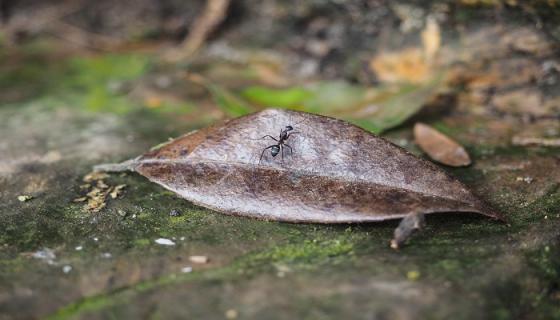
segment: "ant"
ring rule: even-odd
[[[287,125],[285,128],[281,129],[280,134],[278,140],[270,135],[266,135],[259,139],[270,138],[277,142],[277,143],[264,148],[262,152],[259,161],[259,165],[267,149],[271,149],[271,154],[274,158],[281,152],[282,162],[284,158],[284,147],[290,148],[290,155],[293,154],[293,150],[291,146],[286,143],[286,141],[292,134],[296,134],[300,132],[292,131],[295,129],[291,125]]]

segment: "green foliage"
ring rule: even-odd
[[[340,81],[328,81],[320,82],[304,87],[298,86],[281,89],[277,89],[259,86],[251,86],[241,90],[240,96],[216,85],[207,85],[218,105],[227,113],[233,116],[239,116],[264,107],[274,107],[294,109],[341,118],[349,121],[377,134],[401,124],[417,112],[433,96],[441,81],[442,77],[439,75],[430,82],[424,85],[405,84],[395,87],[381,87],[369,88]]]
[[[272,106],[282,108],[291,108],[296,109],[302,105],[312,94],[310,91],[303,88],[296,87],[284,89],[275,89],[259,86],[250,86],[242,91],[241,95],[249,101],[257,104],[261,106]]]
[[[123,54],[119,55],[112,54],[100,56],[72,58],[68,63],[69,73],[67,80],[67,84],[71,84],[76,87],[84,89],[89,89],[103,84],[106,86],[111,84],[111,82],[133,80],[145,73],[148,69],[150,62],[149,57],[137,54]]]
[[[50,48],[35,44],[20,48],[21,52],[12,57],[5,55],[0,58],[17,60],[12,64],[4,64],[0,66],[0,87],[7,88],[7,92],[16,92],[19,101],[37,98],[36,101],[46,105],[52,105],[57,107],[63,104],[86,109],[90,111],[96,111],[123,113],[133,110],[134,104],[127,96],[129,82],[138,78],[150,70],[151,56],[135,53],[72,57],[53,57]],[[3,98],[0,94],[0,103]]]
[[[244,115],[250,113],[255,110],[254,108],[242,99],[228,90],[218,85],[210,84],[206,86],[211,93],[217,105],[226,113],[231,116],[236,117]]]

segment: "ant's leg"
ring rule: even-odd
[[[267,137],[268,137],[274,140],[274,141],[278,141],[278,140],[270,135],[266,135],[262,137],[257,139],[250,139],[253,140],[261,140]]]
[[[291,146],[287,144],[284,143],[283,145],[286,147],[288,147],[290,150],[290,155],[293,155],[293,150]]]
[[[284,161],[284,148],[282,144],[280,144],[281,157],[282,163],[283,165]]]
[[[259,161],[259,166],[261,162],[263,157],[266,150],[271,148],[275,146],[276,145],[273,145],[269,146],[263,149],[263,150],[261,154]]]
[[[301,134],[301,132],[295,131],[293,132],[288,133],[288,135],[286,137],[287,140],[292,134]]]

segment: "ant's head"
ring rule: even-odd
[[[286,126],[285,130],[288,131],[292,131],[293,129],[294,128],[290,125]]]

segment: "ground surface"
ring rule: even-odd
[[[514,138],[527,137],[554,140],[560,136],[558,88],[560,70],[554,41],[525,23],[501,26],[478,24],[473,28],[463,25],[456,31],[444,28],[440,64],[450,68],[443,100],[382,135],[422,156],[412,140],[411,128],[415,120],[426,122],[465,145],[475,163],[468,168],[446,169],[506,216],[507,224],[472,215],[429,215],[427,228],[399,252],[387,246],[397,222],[357,225],[321,225],[276,223],[228,216],[195,206],[136,174],[116,174],[102,180],[109,186],[125,184],[124,192],[96,213],[86,210],[83,202],[73,202],[86,194],[83,178],[98,163],[120,161],[137,156],[157,144],[238,111],[217,107],[204,88],[184,74],[192,70],[233,91],[256,78],[262,83],[277,85],[292,79],[278,71],[279,57],[236,52],[237,63],[209,60],[190,66],[171,67],[159,62],[158,48],[127,50],[109,54],[57,49],[53,43],[38,41],[3,53],[0,69],[0,319],[63,318],[94,319],[108,318],[293,319],[410,319],[427,318],[560,319],[560,148],[513,145]],[[379,71],[369,75],[360,68],[328,71],[337,63],[297,51],[324,68],[313,71],[316,78],[346,78],[365,86],[397,76],[415,78],[416,70],[412,75]],[[233,49],[220,44],[210,48],[216,57]],[[198,265],[188,259],[193,255],[206,255],[210,262]],[[419,30],[393,40],[400,49],[399,39],[417,39]],[[156,244],[157,238],[173,239],[175,247]],[[246,31],[243,26],[227,37],[242,38]],[[498,10],[492,6],[480,9],[483,15]],[[393,15],[395,29],[402,26]],[[306,20],[311,29],[321,27]]]

